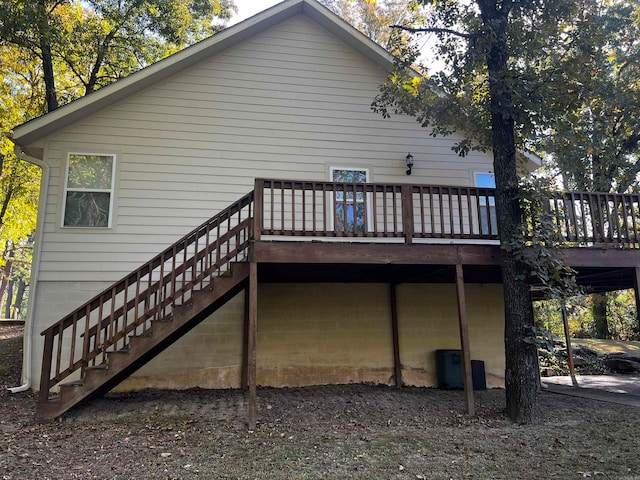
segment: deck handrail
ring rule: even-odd
[[[251,236],[253,213],[254,191],[246,195],[196,228],[134,271],[109,287],[40,333],[45,337],[42,370],[40,384],[40,401],[46,401],[51,388],[81,368],[104,361],[105,351],[127,348],[129,334],[143,334],[149,329],[152,320],[160,320],[171,314],[171,307],[188,300],[195,288],[203,288],[216,276],[228,269],[231,262],[244,260]]]

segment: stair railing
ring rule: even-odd
[[[43,361],[40,384],[40,402],[48,401],[50,389],[83,367],[101,365],[105,360],[105,352],[126,349],[131,335],[145,335],[151,326],[151,322],[170,318],[174,307],[188,302],[194,290],[207,288],[213,279],[229,270],[231,263],[246,260],[249,243],[252,237],[252,220],[255,192],[251,192],[192,231],[155,257],[78,308],[42,332],[44,338]]]

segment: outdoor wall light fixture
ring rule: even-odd
[[[406,173],[407,175],[411,175],[414,162],[413,155],[412,157],[411,153],[408,153],[406,157],[406,164],[407,168]]]

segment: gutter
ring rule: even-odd
[[[16,144],[14,144],[14,152],[20,159],[39,166],[42,169],[39,202],[36,227],[36,232],[30,280],[30,300],[28,306],[25,324],[25,330],[23,338],[23,368],[22,372],[23,384],[19,386],[8,388],[9,392],[13,394],[28,391],[32,386],[32,380],[31,376],[32,360],[31,356],[33,343],[35,311],[35,303],[40,264],[40,247],[42,244],[44,221],[49,182],[49,166],[41,160],[28,155]],[[8,138],[13,141],[9,136]]]

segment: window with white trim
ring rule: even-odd
[[[358,232],[364,232],[366,228],[366,220],[367,216],[365,212],[366,207],[365,196],[364,192],[355,192],[355,197],[353,192],[335,191],[333,206],[335,222],[334,227],[334,231],[355,233]],[[366,183],[368,180],[368,169],[358,169],[331,167],[331,178],[333,182],[358,183]]]
[[[62,227],[105,228],[111,227],[116,156],[111,154],[99,154],[69,153],[67,161]]]
[[[497,234],[497,221],[495,201],[495,197],[493,196],[489,197],[483,196],[479,198],[481,233],[484,235]],[[495,175],[492,173],[474,173],[476,187],[485,188],[495,188]]]

